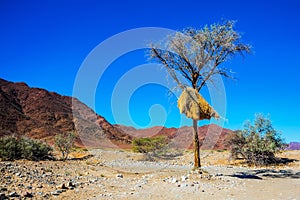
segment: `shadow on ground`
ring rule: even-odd
[[[262,169],[260,170],[254,170],[252,171],[256,174],[254,175],[259,175],[264,177],[277,178],[287,178],[300,179],[300,172],[294,172],[291,170],[276,170],[266,169]]]
[[[250,170],[246,172],[238,172],[232,175],[230,175],[228,176],[244,179],[256,179],[261,180],[265,177],[272,178],[285,178],[300,179],[300,172],[295,172],[291,170],[285,170],[265,169],[260,169],[258,170]],[[297,162],[300,160],[285,158],[277,158],[276,165],[286,165],[290,163]]]
[[[282,170],[264,169],[261,169],[257,170],[251,170],[247,172],[239,172],[229,176],[243,179],[256,179],[261,180],[265,177],[272,178],[287,178],[296,179],[300,179],[300,172],[295,172],[291,170]]]

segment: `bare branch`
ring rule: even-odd
[[[150,58],[154,59],[165,66],[171,76],[181,88],[185,88],[177,75],[180,75],[186,79],[190,86],[199,91],[205,86],[207,81],[211,80],[213,76],[218,74],[227,78],[232,78],[232,72],[225,68],[219,68],[219,66],[237,54],[244,56],[247,53],[251,53],[251,46],[240,41],[241,35],[234,30],[235,21],[229,20],[219,24],[213,24],[200,29],[188,28],[173,35],[168,36],[166,41],[162,44],[158,44],[151,46],[151,50]]]

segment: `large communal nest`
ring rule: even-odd
[[[188,88],[185,88],[178,100],[178,107],[180,111],[180,113],[184,113],[188,118],[191,118],[195,120],[211,119],[213,117],[217,119],[220,117],[218,114],[209,104],[198,92],[198,91],[190,87],[186,87]]]

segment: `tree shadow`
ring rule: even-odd
[[[238,178],[243,179],[254,179],[261,180],[264,178],[287,178],[296,179],[300,179],[300,172],[295,172],[292,170],[284,170],[266,169],[261,169],[257,170],[250,170],[247,172],[238,172],[232,175],[229,175],[229,176]]]
[[[184,154],[180,151],[176,151],[172,152],[167,152],[169,153],[163,152],[152,152],[144,153],[143,155],[143,159],[142,157],[141,161],[153,161],[151,162],[159,161],[159,159],[164,160],[174,160],[178,157],[183,155]]]
[[[261,180],[264,178],[283,178],[300,179],[300,172],[296,172],[292,170],[272,169],[259,169],[257,170],[249,170],[246,172],[238,172],[232,175],[230,175],[228,176],[244,179],[254,179]],[[287,165],[287,164],[295,162],[297,162],[300,160],[285,158],[276,158],[276,163],[274,163],[274,165],[281,166]]]
[[[255,179],[262,180],[262,178],[256,175],[249,173],[243,172],[239,172],[232,175],[229,175],[229,176],[238,178],[243,179]]]
[[[295,172],[291,170],[278,170],[266,169],[263,169],[259,170],[253,170],[253,173],[260,176],[272,178],[285,178],[300,179],[300,172]]]
[[[276,164],[280,164],[278,165],[283,164],[284,164],[284,165],[298,161],[299,161],[299,160],[287,158],[277,158],[276,163]]]

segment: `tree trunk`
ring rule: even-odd
[[[194,142],[194,170],[200,170],[201,166],[200,161],[200,148],[199,144],[198,131],[197,120],[193,120],[193,126]]]

